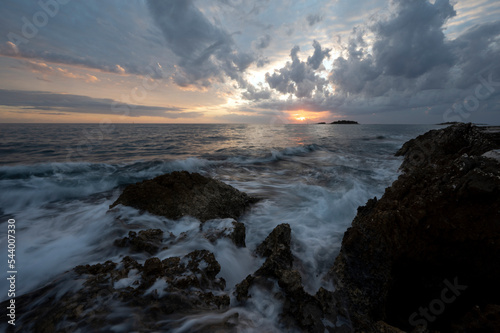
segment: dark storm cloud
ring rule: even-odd
[[[80,95],[50,93],[38,91],[30,91],[10,90],[0,89],[0,106],[13,107],[28,110],[38,110],[71,113],[104,114],[136,117],[143,116],[148,116],[170,118],[191,118],[203,115],[198,112],[182,112],[186,109],[177,107],[159,107],[128,104],[109,99],[94,98]]]
[[[213,79],[223,82],[225,75],[235,80],[241,79],[240,75],[254,60],[253,55],[238,51],[230,34],[211,23],[199,9],[194,5],[192,0],[173,0],[169,1],[149,0],[148,5],[152,16],[163,34],[169,48],[179,59],[178,63],[179,69],[174,78],[175,82],[181,86],[195,85],[210,86]]]
[[[496,65],[496,78],[500,76],[498,62],[500,58],[500,21],[473,26],[460,36],[450,43],[450,48],[455,55],[461,70],[461,74],[453,77],[454,81],[454,86],[461,89],[469,87],[477,82],[477,74],[490,65]]]
[[[351,114],[363,114],[379,112],[423,110],[430,114],[442,115],[453,106],[468,103],[465,107],[475,111],[496,109],[500,103],[500,65],[496,65],[500,56],[500,21],[474,26],[453,40],[447,39],[443,32],[445,23],[456,14],[449,0],[436,0],[433,4],[426,0],[392,0],[390,15],[380,16],[368,26],[354,29],[341,56],[334,59],[329,77],[334,93],[329,93],[320,82],[315,91],[311,86],[298,93],[302,82],[314,83],[318,81],[321,61],[329,55],[329,50],[323,50],[318,42],[314,44],[315,51],[305,64],[297,58],[298,47],[291,51],[292,62],[265,77],[270,88],[281,94],[294,94],[297,99],[274,99],[262,100],[255,104],[256,108],[285,110],[306,109],[313,111],[330,111]],[[476,97],[478,90],[481,99]]]
[[[483,70],[485,77],[489,75],[497,81],[500,76],[499,68],[494,66],[500,57],[500,21],[472,27],[454,40],[447,40],[443,33],[443,27],[447,19],[454,16],[455,12],[449,0],[439,0],[432,4],[424,0],[402,1],[393,1],[396,11],[389,18],[380,20],[370,27],[376,38],[372,53],[367,52],[366,44],[360,31],[354,32],[347,49],[347,56],[336,58],[330,78],[336,89],[336,94],[346,97],[346,101],[359,103],[361,109],[370,102],[384,106],[385,102],[389,111],[395,105],[402,110],[410,108],[432,108],[434,113],[442,113],[453,105],[475,94],[475,90],[485,79],[479,77]],[[478,105],[478,109],[486,109],[494,106],[500,91],[490,89],[488,96],[489,103],[485,102]]]
[[[366,43],[363,37],[364,32],[355,29],[347,47],[347,56],[337,58],[334,63],[331,79],[339,92],[362,94],[369,96],[381,96],[392,89],[401,90],[417,88],[415,79],[425,75],[429,76],[422,83],[434,82],[436,87],[442,86],[446,82],[447,71],[455,62],[455,56],[446,42],[443,31],[443,25],[447,19],[454,16],[455,12],[448,0],[438,0],[434,5],[425,0],[415,0],[409,1],[397,0],[393,2],[396,6],[396,11],[389,18],[377,22],[371,26],[371,31],[376,35],[372,53],[367,53]],[[432,70],[439,72],[439,76],[433,75]],[[440,82],[435,82],[437,78],[445,79]]]
[[[283,94],[292,94],[299,98],[308,97],[312,97],[313,92],[317,91],[322,92],[328,81],[315,73],[315,70],[319,68],[323,59],[329,56],[330,49],[322,49],[320,44],[315,40],[313,45],[315,49],[313,56],[308,58],[307,62],[301,61],[298,55],[300,49],[297,45],[292,49],[290,55],[292,62],[287,62],[283,68],[275,70],[273,74],[266,73],[265,79],[270,88],[274,89]]]
[[[372,28],[377,37],[377,41],[373,44],[373,53],[375,62],[385,75],[398,76],[414,79],[440,65],[451,66],[454,62],[454,58],[449,48],[445,43],[445,36],[442,28],[445,22],[457,14],[448,0],[437,0],[434,5],[426,1],[416,0],[397,0],[398,12],[388,20],[376,23]]]

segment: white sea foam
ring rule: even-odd
[[[65,272],[80,264],[93,264],[110,260],[118,263],[127,254],[142,263],[151,256],[145,253],[132,253],[126,248],[119,248],[113,245],[114,240],[127,236],[128,232],[153,228],[162,230],[166,238],[165,248],[155,255],[162,260],[174,256],[184,256],[191,251],[205,249],[213,252],[221,267],[219,276],[226,280],[226,292],[232,296],[236,284],[260,267],[264,260],[253,253],[255,249],[278,224],[289,223],[292,230],[292,251],[306,291],[314,294],[320,287],[333,288],[324,278],[339,251],[343,234],[350,225],[358,207],[374,196],[381,196],[384,190],[397,176],[397,169],[401,160],[392,156],[409,133],[385,133],[378,130],[364,135],[361,127],[353,134],[337,127],[317,126],[313,127],[297,127],[298,134],[289,142],[286,127],[263,129],[260,137],[252,137],[248,131],[249,141],[244,141],[249,153],[240,147],[231,147],[228,143],[224,151],[237,151],[242,154],[217,155],[213,158],[192,157],[179,160],[162,160],[138,161],[114,164],[98,163],[52,163],[27,166],[0,166],[0,216],[16,219],[16,255],[18,274],[17,297],[65,276]],[[108,207],[118,196],[124,185],[144,180],[175,170],[199,172],[219,179],[262,200],[253,206],[240,219],[246,226],[246,248],[238,248],[227,238],[209,241],[205,233],[230,228],[232,219],[208,221],[201,230],[199,220],[188,216],[176,221],[153,215],[120,205],[109,211]],[[269,292],[256,286],[251,289],[252,298],[243,307],[232,299],[231,308],[223,313],[205,313],[178,319],[176,332],[185,332],[239,313],[238,330],[242,332],[283,330],[278,322],[281,305]],[[135,277],[131,275],[115,283],[117,289],[133,284]],[[116,331],[126,331],[130,324],[122,324],[109,329]],[[6,237],[1,237],[0,248],[6,248]],[[0,281],[0,290],[7,290],[6,281]],[[60,288],[79,288],[78,283],[72,286],[68,283]],[[268,132],[283,136],[274,141]],[[127,309],[115,308],[116,316]],[[6,272],[6,261],[0,267]],[[6,299],[6,294],[0,296],[0,300]]]

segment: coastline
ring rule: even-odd
[[[500,194],[500,175],[499,160],[490,156],[500,148],[498,128],[480,128],[466,123],[428,132],[404,144],[397,154],[405,158],[400,168],[403,172],[379,200],[375,198],[359,209],[351,227],[344,235],[341,251],[332,269],[339,308],[350,321],[354,331],[379,332],[431,332],[467,332],[471,331],[494,332],[499,326],[500,295],[496,286],[500,276]]]
[[[217,316],[210,325],[197,323],[192,329],[202,331],[231,330],[241,324],[237,314],[251,299],[252,290],[264,290],[281,301],[274,305],[283,330],[346,332],[364,330],[368,332],[399,332],[399,328],[414,329],[408,315],[394,315],[395,304],[408,303],[405,307],[418,311],[412,322],[421,321],[423,317],[418,313],[419,305],[427,305],[433,298],[420,302],[417,294],[430,295],[447,283],[470,287],[479,279],[467,281],[467,271],[444,270],[440,276],[432,276],[431,281],[439,280],[428,292],[417,286],[420,279],[428,277],[426,266],[439,267],[451,251],[464,245],[463,239],[472,238],[463,251],[458,251],[454,256],[473,265],[479,255],[482,260],[475,269],[495,266],[495,247],[477,255],[477,246],[484,243],[484,234],[493,239],[499,236],[491,219],[498,218],[498,212],[488,215],[484,212],[499,203],[495,196],[498,192],[498,161],[490,157],[492,149],[499,149],[498,128],[479,128],[468,125],[459,125],[429,132],[405,143],[398,153],[405,158],[400,168],[404,171],[379,200],[370,199],[365,206],[359,207],[351,228],[345,233],[341,251],[328,277],[335,285],[335,292],[321,287],[313,296],[303,288],[305,283],[297,268],[298,260],[293,254],[294,239],[290,236],[294,228],[285,223],[278,225],[256,248],[254,255],[260,258],[262,263],[254,272],[237,284],[233,294],[225,290],[225,281],[217,276],[223,266],[209,251],[194,251],[185,256],[171,257],[161,260],[154,256],[163,248],[178,241],[175,236],[150,229],[115,240],[116,245],[141,253],[147,259],[143,264],[126,256],[121,262],[107,262],[99,264],[78,266],[43,288],[19,297],[19,303],[27,309],[35,302],[44,305],[27,310],[19,322],[24,329],[48,332],[65,325],[66,329],[101,327],[118,303],[125,308],[121,316],[133,314],[138,320],[127,329],[180,329],[172,322],[166,324],[165,320],[196,313],[217,312]],[[245,226],[236,219],[221,227],[207,222],[201,223],[200,228],[209,242],[229,241],[245,250]],[[440,235],[449,233],[457,237],[446,241],[445,252],[433,238],[418,239],[430,229],[422,223],[433,221]],[[403,273],[410,268],[413,291],[403,290],[398,281],[407,281],[410,277]],[[493,298],[480,313],[485,316],[496,309]],[[83,284],[78,291],[60,292],[77,281]],[[489,289],[497,273],[488,271],[493,277],[481,280]],[[465,224],[457,230],[449,231],[449,221]],[[473,231],[468,226],[469,219],[480,220]],[[418,246],[414,252],[403,245],[409,241]],[[401,266],[400,262],[407,260],[399,253],[408,254],[407,264]],[[445,215],[454,209],[459,211],[450,218]],[[452,197],[443,208],[441,203],[453,193]],[[423,252],[427,261],[417,261]],[[465,214],[468,219],[452,220]],[[56,302],[50,295],[60,295]],[[425,332],[420,326],[415,332]],[[434,244],[429,251],[426,244]],[[459,200],[458,208],[453,200]]]

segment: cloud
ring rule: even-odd
[[[410,1],[396,0],[392,2],[394,10],[391,16],[376,21],[370,28],[369,32],[374,34],[375,41],[370,53],[364,38],[366,32],[359,30],[354,31],[347,48],[345,56],[335,59],[330,77],[337,96],[342,96],[346,99],[339,109],[347,109],[348,103],[362,110],[371,102],[383,110],[384,105],[386,110],[420,108],[434,109],[432,113],[441,113],[470,96],[474,96],[475,90],[481,82],[477,76],[488,66],[495,64],[500,57],[500,44],[498,40],[500,33],[500,21],[473,27],[453,40],[447,40],[443,32],[445,23],[456,14],[449,0],[438,0],[433,4],[425,0],[416,0]],[[488,96],[489,102],[480,103],[479,109],[485,110],[492,107],[498,99],[499,88]],[[486,74],[496,78],[500,77],[500,68],[491,67]]]
[[[24,61],[23,64],[26,68],[30,69],[32,72],[42,74],[42,77],[38,79],[50,82],[49,78],[56,77],[63,77],[82,80],[88,83],[93,83],[98,82],[101,80],[93,75],[87,73],[85,74],[80,74],[72,72],[67,69],[49,65],[45,63],[36,61]]]
[[[320,44],[315,40],[313,44],[315,51],[313,56],[308,58],[307,62],[301,61],[298,55],[300,49],[298,45],[291,49],[290,56],[293,62],[287,62],[283,68],[277,69],[272,74],[266,73],[265,77],[266,81],[269,85],[269,87],[283,94],[292,94],[299,98],[308,97],[312,97],[313,92],[323,92],[324,88],[328,82],[326,79],[320,76],[315,72],[320,66],[324,58],[329,56],[330,49],[322,49]]]
[[[82,56],[66,55],[62,53],[46,51],[42,50],[28,49],[22,46],[18,47],[10,42],[6,42],[3,46],[0,44],[0,55],[23,59],[30,61],[38,61],[64,65],[83,67],[97,70],[103,72],[123,75],[128,73],[129,74],[147,76],[156,79],[160,79],[164,77],[161,67],[156,64],[151,64],[140,66],[130,64],[126,65],[112,64],[106,63],[101,60],[93,59],[90,57]],[[13,45],[15,46],[15,52]]]
[[[272,92],[268,89],[266,88],[256,89],[254,85],[248,84],[247,88],[245,92],[243,92],[241,97],[246,100],[256,101],[269,99],[272,95]]]
[[[0,45],[0,54],[3,54],[9,56],[16,56],[19,54],[19,50],[17,46],[13,43],[9,41],[8,41],[3,45],[4,46]]]
[[[448,0],[437,0],[434,4],[420,0],[398,0],[393,2],[398,11],[388,19],[377,22],[372,28],[377,38],[373,46],[373,54],[377,67],[381,69],[384,75],[401,76],[408,78],[415,78],[439,66],[451,66],[454,62],[453,55],[446,44],[442,26],[449,19],[457,14]]]
[[[26,110],[35,110],[52,111],[49,113],[78,113],[115,115],[135,117],[145,116],[160,117],[173,119],[182,118],[193,118],[203,116],[202,112],[186,112],[184,108],[176,107],[163,107],[128,104],[110,99],[94,98],[80,95],[49,93],[50,92],[34,91],[8,90],[0,89],[0,106],[14,107]]]
[[[322,16],[319,14],[309,14],[306,18],[307,21],[309,26],[312,26],[316,24],[317,23],[321,22],[323,20],[323,16]]]
[[[234,80],[241,80],[241,75],[255,59],[252,54],[242,52],[238,50],[231,35],[221,28],[211,23],[207,18],[194,4],[192,0],[173,0],[169,1],[149,0],[148,4],[152,17],[162,32],[168,47],[178,57],[177,70],[173,80],[179,85],[184,87],[192,85],[204,87],[209,87],[214,81],[223,82],[227,76]]]
[[[443,32],[447,21],[457,14],[449,0],[437,0],[432,3],[426,0],[392,0],[389,15],[376,16],[368,26],[354,28],[339,56],[333,60],[328,82],[324,82],[322,62],[329,57],[331,49],[323,49],[318,42],[314,41],[314,54],[305,62],[298,58],[299,47],[293,48],[290,55],[292,61],[271,73],[266,74],[266,81],[274,93],[269,99],[255,99],[252,107],[263,110],[295,110],[326,111],[346,115],[398,112],[419,112],[440,117],[451,108],[462,105],[474,110],[465,115],[461,110],[463,122],[474,112],[498,109],[500,102],[500,65],[496,65],[500,56],[500,21],[492,22],[474,26],[451,41]],[[257,91],[249,91],[245,96],[259,96]],[[478,88],[482,99],[476,98]]]
[[[477,83],[477,75],[490,65],[496,65],[500,56],[500,21],[496,21],[480,25],[473,26],[450,43],[450,48],[455,56],[457,65],[461,70],[454,75],[450,75],[453,81],[454,87],[461,89],[469,87]],[[498,65],[495,73],[496,77],[500,76]]]
[[[26,43],[15,43],[7,37],[11,31],[22,36],[23,16],[30,20],[40,8],[37,1],[9,1],[0,4],[3,16],[0,22],[0,56],[20,59],[25,66],[21,70],[35,72],[38,80],[43,80],[47,89],[62,77],[91,83],[104,78],[99,72],[128,76],[127,80],[134,80],[133,75],[150,76],[157,78],[171,77],[178,86],[191,88],[191,93],[179,93],[179,101],[193,97],[200,103],[205,97],[194,90],[224,91],[231,95],[239,89],[244,106],[255,111],[299,109],[356,115],[377,112],[411,112],[429,109],[429,114],[442,114],[451,107],[463,105],[482,81],[500,81],[500,69],[495,66],[500,58],[500,22],[498,18],[499,5],[497,0],[466,1],[444,0],[361,0],[357,2],[320,0],[312,2],[281,0],[258,0],[249,2],[238,0],[144,0],[134,1],[108,0],[70,1]],[[480,100],[479,111],[498,109],[499,87],[493,86],[487,98]],[[29,87],[37,82],[23,82],[28,75],[20,75],[15,81]],[[178,88],[168,84],[161,87],[167,90],[165,96],[171,96]],[[126,78],[105,75],[111,80],[122,81]],[[187,112],[170,110],[170,117]],[[83,104],[65,113],[84,109]],[[161,108],[143,112],[161,113]],[[6,78],[4,87],[13,87]],[[99,108],[84,105],[95,112]]]
[[[455,62],[455,57],[446,41],[443,31],[443,26],[446,20],[454,16],[455,12],[448,0],[439,0],[432,4],[425,0],[416,0],[410,1],[396,0],[392,2],[395,11],[388,18],[377,21],[370,27],[370,31],[376,37],[370,54],[364,37],[365,31],[355,29],[349,41],[346,56],[334,60],[331,81],[335,85],[337,93],[349,93],[362,94],[366,96],[381,96],[393,89],[400,91],[417,88],[415,84],[417,78],[427,75],[427,79],[421,80],[421,84],[427,84],[432,81],[436,88],[442,87],[446,80],[447,71]],[[441,75],[432,75],[434,70]]]
[[[154,78],[163,78],[163,74],[155,64],[162,62],[170,55],[165,50],[161,40],[156,37],[161,33],[155,30],[155,25],[137,17],[141,15],[148,17],[147,7],[140,2],[125,2],[114,0],[105,1],[72,1],[60,6],[55,16],[51,14],[46,25],[38,26],[32,22],[33,14],[43,11],[37,1],[5,1],[1,4],[3,16],[0,28],[0,55],[47,63],[77,66],[115,74],[148,75]]]
[[[321,66],[324,59],[326,58],[330,59],[330,55],[331,49],[322,49],[320,43],[315,40],[313,42],[313,46],[315,50],[313,55],[308,57],[307,63],[312,69],[316,70]]]
[[[260,37],[255,41],[252,43],[253,47],[259,50],[261,50],[267,48],[270,44],[271,40],[271,36],[269,34],[265,34],[265,35]]]

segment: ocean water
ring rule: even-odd
[[[7,220],[16,219],[16,296],[33,291],[59,278],[76,265],[93,264],[110,260],[118,262],[130,252],[112,245],[115,239],[126,236],[129,231],[157,228],[177,236],[185,232],[183,241],[155,255],[162,259],[186,254],[196,249],[206,249],[213,252],[222,269],[219,275],[227,281],[226,291],[231,294],[235,285],[258,268],[264,260],[253,255],[253,251],[278,224],[289,223],[292,229],[292,251],[307,292],[314,293],[321,287],[333,291],[333,286],[324,278],[339,251],[344,232],[350,225],[358,207],[374,196],[380,197],[397,177],[401,158],[393,156],[404,142],[438,126],[426,125],[198,125],[0,124],[0,249],[4,249],[5,257],[0,266],[3,272],[7,272]],[[190,217],[175,221],[141,212],[129,207],[120,206],[112,211],[107,210],[126,185],[177,170],[196,172],[221,180],[250,195],[264,198],[239,219],[246,225],[246,248],[237,248],[224,238],[212,245],[199,231],[199,221]],[[238,312],[242,332],[260,330],[279,331],[280,303],[268,293],[253,287],[252,296],[245,308],[234,306],[224,313],[204,313],[183,318],[178,324],[177,332],[186,332]],[[6,279],[0,279],[0,301],[6,300],[8,287]],[[226,225],[228,220],[215,220],[210,222],[214,228]],[[143,254],[133,254],[141,264],[148,257]]]

